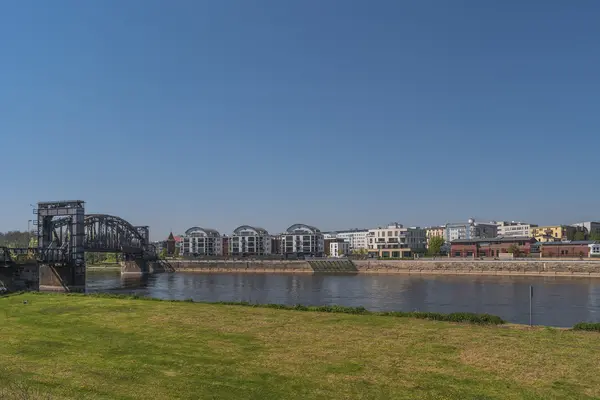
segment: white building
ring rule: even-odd
[[[282,254],[299,254],[319,256],[324,255],[324,236],[318,228],[303,224],[294,224],[287,229],[285,233],[281,235],[281,250]]]
[[[182,237],[180,251],[180,255],[195,256],[221,256],[223,253],[221,236],[217,230],[198,227],[189,228]]]
[[[497,236],[508,237],[532,237],[532,227],[538,227],[538,225],[530,224],[519,222],[512,221],[510,222],[503,222],[505,221],[497,223]]]
[[[390,257],[394,258],[411,257],[415,253],[423,253],[426,249],[426,230],[418,227],[404,228],[402,224],[392,223],[384,228],[369,229],[367,237],[368,242],[367,246],[369,253],[377,253],[379,257]]]
[[[345,241],[343,242],[338,242],[334,241],[334,242],[329,243],[330,249],[330,256],[333,257],[343,257],[349,254],[350,252],[350,248],[349,243]]]
[[[589,255],[591,256],[589,257],[600,257],[600,243],[594,243],[589,245],[590,249]]]
[[[258,256],[271,254],[271,237],[265,229],[246,225],[243,225],[235,229],[229,240],[229,248],[231,256],[254,255]]]
[[[498,236],[497,231],[497,222],[483,223],[478,223],[472,218],[466,223],[447,223],[445,226],[445,240],[448,245],[454,240],[463,239],[494,238]]]
[[[360,249],[367,249],[367,243],[368,229],[354,229],[352,230],[338,231],[325,233],[324,236],[325,239],[332,239],[336,238],[341,239],[349,243],[350,251]]]
[[[600,222],[594,222],[588,221],[590,222],[582,222],[570,225],[575,227],[584,228],[586,232],[585,232],[588,237],[598,235],[600,235]]]

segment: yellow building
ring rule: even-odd
[[[531,227],[531,237],[535,238],[539,242],[550,242],[568,240],[572,240],[577,230],[577,227],[562,225],[556,226],[549,226]]]
[[[425,228],[426,232],[427,248],[429,245],[429,243],[432,237],[440,237],[444,238],[445,234],[445,227],[431,227],[429,228]]]

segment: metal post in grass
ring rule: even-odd
[[[531,284],[530,286],[529,295],[530,293],[529,300],[529,322],[530,328],[532,325],[532,307],[533,291],[533,287]]]

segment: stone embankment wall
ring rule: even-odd
[[[268,273],[276,272],[277,273],[310,273],[314,272],[309,263],[305,261],[267,260],[245,261],[174,261],[170,260],[169,263],[176,271],[215,272],[231,272]]]
[[[395,274],[478,275],[511,275],[534,276],[563,276],[600,277],[600,261],[519,261],[515,260],[505,261],[479,261],[445,260],[416,260],[412,261],[398,260],[385,261],[381,260],[327,261],[276,261],[270,260],[258,261],[169,261],[176,271],[272,273],[298,273],[331,272],[364,273]]]
[[[430,260],[400,261],[392,260],[388,261],[380,260],[356,260],[355,264],[359,273],[392,273],[425,274],[484,275],[508,275],[579,276],[589,276],[600,277],[600,261],[521,261],[515,260],[501,261]]]
[[[0,266],[0,293],[11,292],[21,290],[36,289],[39,284],[38,277],[38,268],[37,264],[26,264],[22,265],[15,265],[8,267]]]

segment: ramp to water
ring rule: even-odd
[[[313,260],[308,262],[315,273],[357,273],[358,269],[351,260]]]

